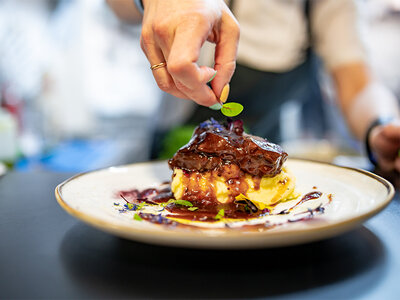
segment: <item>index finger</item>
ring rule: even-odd
[[[198,103],[206,106],[210,106],[216,103],[217,99],[214,93],[206,84],[215,73],[214,69],[207,67],[200,67],[196,64],[200,54],[201,48],[211,31],[211,24],[204,20],[200,19],[196,19],[181,23],[176,29],[174,39],[168,59],[168,70],[175,82],[184,90],[185,94],[191,95],[192,99]]]
[[[230,82],[231,79],[235,70],[238,45],[240,34],[240,29],[238,23],[230,13],[224,12],[223,19],[221,23],[220,34],[219,39],[216,44],[215,55],[215,63],[214,68],[217,72],[217,75],[212,82],[212,86],[214,91],[215,91],[216,95],[220,96],[222,90],[225,85]]]

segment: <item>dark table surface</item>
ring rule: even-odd
[[[54,198],[54,187],[73,174],[42,173],[28,173],[12,172],[0,178],[0,299],[17,298],[233,298],[289,298],[324,299],[328,298],[363,299],[400,299],[400,199],[398,194],[386,209],[363,226],[337,237],[304,245],[272,249],[226,251],[218,250],[209,251],[152,246],[122,239],[94,229],[76,220],[61,209]]]

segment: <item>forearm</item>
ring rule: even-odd
[[[134,24],[138,24],[142,21],[142,16],[135,5],[133,0],[106,0],[106,1],[109,6],[114,12],[118,18],[125,22]]]
[[[341,108],[351,131],[357,139],[364,140],[367,129],[373,121],[379,118],[385,119],[396,118],[400,118],[400,111],[398,103],[395,97],[390,91],[371,76],[367,66],[363,63],[353,63],[335,68],[332,72]]]

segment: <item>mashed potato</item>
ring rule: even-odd
[[[265,176],[260,179],[247,174],[239,180],[245,181],[246,191],[241,191],[241,193],[261,210],[266,208],[271,205],[294,197],[295,179],[293,175],[286,168],[282,168],[282,171],[277,175],[273,177],[269,177]],[[201,190],[206,193],[211,191],[215,194],[216,200],[220,203],[228,203],[235,200],[235,198],[238,194],[238,190],[231,188],[226,178],[222,176],[216,176],[211,172],[193,172],[186,174],[180,168],[175,168],[171,185],[171,189],[176,199],[185,199],[185,191],[196,188]],[[184,181],[184,176],[186,177]]]

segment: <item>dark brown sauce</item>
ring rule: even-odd
[[[166,202],[170,199],[173,199],[173,195],[169,186],[164,188],[159,189],[153,188],[146,189],[141,191],[137,189],[134,189],[126,191],[121,191],[117,193],[118,197],[123,198],[126,202],[136,204],[140,204],[141,202],[145,202],[151,204],[158,204]]]
[[[213,222],[217,221],[216,217],[219,211],[222,209],[224,210],[224,218],[237,219],[247,219],[256,218],[265,215],[270,212],[267,210],[259,210],[255,212],[251,211],[250,209],[246,210],[245,204],[235,203],[223,204],[200,208],[198,210],[192,211],[188,210],[188,208],[180,205],[176,205],[175,203],[171,203],[164,208],[171,213],[166,216],[196,221]]]
[[[184,169],[191,172],[195,171],[202,172],[214,170],[219,170],[226,165],[233,165],[248,174],[255,176],[268,176],[272,177],[280,173],[283,164],[287,157],[287,153],[283,151],[281,147],[262,138],[244,133],[243,128],[243,122],[239,120],[228,120],[228,124],[221,124],[212,119],[200,124],[195,130],[189,143],[177,151],[173,158],[169,160],[169,165],[171,169],[178,168]]]
[[[173,226],[179,225],[178,223],[167,218],[172,218],[170,217],[194,221],[211,222],[217,222],[216,216],[223,208],[224,212],[224,218],[235,219],[249,219],[261,217],[270,214],[270,209],[258,210],[251,202],[246,202],[246,200],[233,202],[224,204],[217,204],[214,202],[196,199],[195,201],[190,201],[197,210],[191,211],[185,206],[177,204],[173,202],[165,206],[165,210],[169,212],[165,217],[160,214],[143,213],[139,211],[139,215],[142,219],[152,223]],[[169,186],[160,189],[152,188],[142,190],[134,189],[126,191],[121,191],[116,193],[128,203],[139,204],[143,202],[150,204],[157,205],[168,202],[171,198],[175,200]],[[313,191],[303,196],[301,200],[292,207],[277,214],[286,214],[295,207],[307,201],[319,198],[323,194],[318,191]],[[267,228],[269,224],[256,225],[257,228]],[[314,212],[323,212],[323,209],[315,209]],[[310,211],[311,216],[314,211]],[[254,225],[246,225],[246,227]],[[278,202],[271,206],[280,203]]]
[[[293,208],[307,201],[317,199],[321,197],[322,193],[318,191],[315,191],[308,193],[304,195],[300,201],[294,206],[293,207]]]
[[[171,226],[175,226],[179,224],[178,223],[165,217],[160,214],[143,213],[139,213],[139,215],[142,219],[155,224],[159,224]]]

